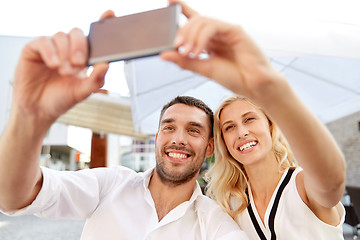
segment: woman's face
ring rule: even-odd
[[[236,100],[222,110],[220,117],[220,127],[226,146],[232,157],[245,166],[255,164],[273,154],[272,153],[272,141],[268,119],[263,112],[250,103],[244,100]]]

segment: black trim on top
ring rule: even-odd
[[[271,240],[276,240],[276,236],[274,226],[275,217],[281,195],[284,189],[290,180],[295,168],[291,167],[293,168],[289,168],[288,172],[280,186],[277,192],[271,211],[269,217],[269,227],[271,234]],[[247,208],[251,219],[256,231],[258,234],[261,240],[267,240],[258,223],[252,209],[249,197],[247,190],[246,189],[246,193],[248,197],[248,206]]]
[[[282,193],[285,187],[288,183],[289,182],[293,172],[294,172],[295,168],[290,168],[285,178],[281,184],[279,188],[269,217],[269,226],[271,233],[271,240],[275,240],[276,238],[276,236],[274,226],[275,217],[278,206],[280,199]]]
[[[258,223],[258,221],[257,221],[251,206],[251,205],[250,201],[247,208],[250,216],[250,217],[257,233],[261,240],[267,240]],[[246,193],[248,194],[247,191]]]

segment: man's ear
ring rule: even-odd
[[[211,156],[213,154],[214,150],[214,137],[213,137],[209,139],[209,141],[208,145],[206,149],[206,152],[205,157],[207,158]]]
[[[155,136],[155,140],[154,143],[156,147],[156,145],[158,135],[158,133],[157,132]]]

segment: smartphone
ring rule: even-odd
[[[179,21],[181,10],[181,5],[174,4],[167,7],[149,11],[124,16],[105,19],[92,23],[90,29],[88,37],[89,51],[88,65],[92,65],[101,62],[108,62],[131,59],[159,54],[162,51],[175,48],[174,43],[174,39],[179,25]]]

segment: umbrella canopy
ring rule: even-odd
[[[132,117],[135,129],[144,134],[155,134],[157,130],[160,112],[162,106],[175,97],[179,95],[185,95],[197,97],[202,100],[215,110],[224,98],[225,98],[233,93],[213,81],[189,71],[181,69],[172,63],[166,62],[156,56],[128,61],[127,61],[124,68],[131,98]],[[297,93],[304,102],[325,124],[356,112],[360,110],[360,59],[308,56],[304,57],[273,58],[271,60],[275,68],[283,73]]]
[[[315,1],[305,0],[275,0],[269,1],[261,0],[247,1],[243,0],[235,1],[226,0],[222,1],[209,0],[205,2],[188,1],[190,5],[205,15],[240,25],[249,33],[265,52],[272,62],[275,68],[282,72],[300,97],[311,110],[325,123],[331,122],[360,110],[360,59],[360,17],[355,9],[359,9],[360,2],[355,0],[347,0],[343,1],[335,0],[329,1],[319,0]],[[148,134],[156,133],[160,108],[177,95],[188,95],[200,98],[214,110],[222,100],[232,93],[217,84],[209,80],[188,71],[182,70],[173,64],[164,62],[157,57],[150,57],[128,61],[125,65],[125,73],[130,92],[133,121],[136,130]]]

